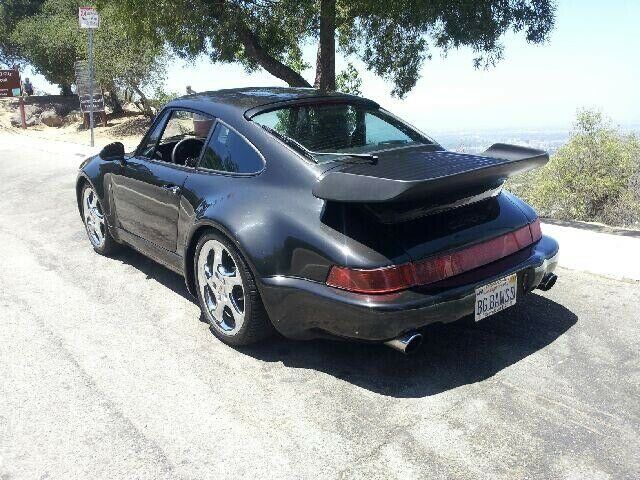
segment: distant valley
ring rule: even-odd
[[[570,136],[570,130],[501,130],[477,132],[445,132],[427,133],[436,141],[449,150],[468,153],[480,153],[495,143],[507,143],[545,150],[552,154],[568,141]],[[622,132],[640,134],[640,126],[632,126],[630,127],[621,127]]]

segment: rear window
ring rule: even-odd
[[[341,103],[335,104],[297,105],[258,114],[253,117],[253,121],[274,131],[278,134],[293,140],[311,152],[366,153],[404,146],[433,143],[418,132],[381,110],[355,104]],[[325,162],[335,159],[330,156],[315,156],[317,162]]]

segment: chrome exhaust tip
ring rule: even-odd
[[[388,346],[407,355],[415,353],[420,347],[422,343],[423,339],[423,335],[419,333],[415,332],[410,332],[384,343]]]
[[[550,290],[555,284],[557,280],[557,275],[556,275],[552,273],[547,273],[542,279],[540,283],[537,288],[546,291]]]

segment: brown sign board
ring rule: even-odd
[[[105,111],[104,98],[102,94],[99,91],[93,95],[93,112],[101,112]],[[91,95],[80,95],[79,97],[81,110],[84,114],[90,112],[91,100]]]
[[[21,86],[20,75],[19,71],[13,69],[8,70],[0,70],[0,98],[5,97],[19,97],[21,93]]]

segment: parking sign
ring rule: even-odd
[[[94,7],[79,7],[79,18],[80,28],[87,29],[95,29],[99,28],[100,24],[100,19],[99,15],[97,11]]]

